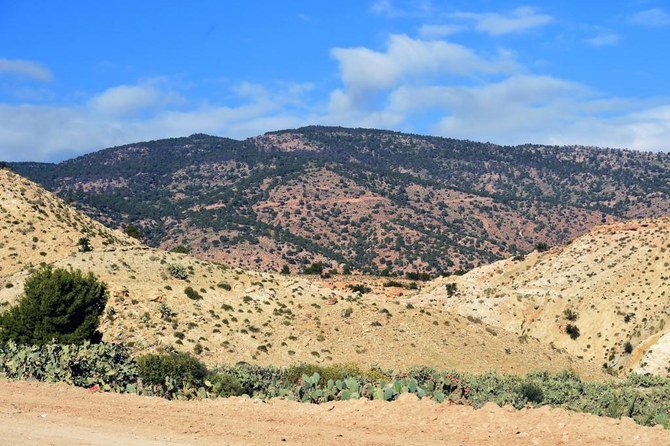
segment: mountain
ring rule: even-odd
[[[87,214],[115,228],[132,223],[142,229],[146,242],[155,247],[170,248],[186,244],[194,256],[246,268],[275,272],[287,264],[294,273],[317,260],[340,270],[345,266],[361,272],[425,272],[433,274],[467,269],[531,250],[538,243],[559,244],[584,233],[596,225],[624,219],[668,215],[670,208],[670,158],[668,154],[571,146],[567,147],[530,145],[506,146],[377,130],[324,127],[307,127],[270,133],[242,141],[199,134],[188,137],[144,142],[111,148],[57,164],[15,163],[12,168],[70,201]]]
[[[597,227],[568,244],[543,252],[534,252],[523,258],[511,258],[476,269],[460,277],[434,280],[410,301],[416,304],[424,303],[528,337],[538,338],[573,356],[583,358],[616,373],[634,371],[670,375],[670,218],[618,223]]]
[[[368,276],[347,276],[338,281],[332,278],[325,281],[317,276],[293,276],[243,270],[145,246],[88,218],[37,185],[7,170],[0,170],[0,212],[4,213],[0,234],[4,249],[0,272],[0,311],[11,305],[22,295],[24,282],[31,272],[31,266],[42,262],[63,268],[73,268],[94,274],[107,284],[110,294],[100,326],[104,341],[125,343],[134,352],[177,350],[190,352],[209,364],[233,364],[241,361],[272,365],[284,365],[302,362],[327,364],[352,362],[368,367],[375,365],[398,369],[420,364],[476,372],[492,370],[519,373],[540,369],[554,371],[573,369],[584,376],[599,376],[599,369],[536,340],[521,345],[516,334],[472,322],[465,317],[405,304],[404,300],[420,291],[406,280],[401,281],[405,288],[394,287],[392,291]],[[77,241],[82,233],[91,238],[91,251],[80,252]],[[359,285],[361,293],[350,289]]]

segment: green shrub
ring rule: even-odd
[[[184,245],[180,245],[171,249],[170,252],[174,253],[183,254],[188,254],[190,253],[190,249],[188,246]]]
[[[180,280],[184,280],[188,279],[189,275],[185,268],[181,265],[177,264],[171,264],[167,266],[167,270],[170,275],[175,278]]]
[[[537,250],[539,252],[545,252],[549,250],[549,246],[547,243],[543,242],[540,242],[535,245],[535,250]]]
[[[78,241],[79,250],[84,253],[86,252],[90,252],[92,249],[90,245],[90,239],[87,237],[81,237]]]
[[[11,340],[19,344],[42,345],[53,341],[64,344],[79,344],[86,341],[99,342],[102,336],[98,331],[99,322],[108,298],[107,288],[105,284],[100,282],[90,273],[84,277],[83,272],[47,267],[43,267],[31,275],[25,282],[23,295],[17,305],[0,315],[0,344]]]
[[[312,376],[317,372],[321,378],[320,383],[324,384],[331,379],[335,381],[351,377],[356,377],[365,375],[356,364],[337,364],[324,366],[302,363],[290,366],[286,368],[283,375],[283,379],[285,383],[295,384],[304,375]]]
[[[232,373],[215,373],[207,376],[206,381],[208,385],[217,396],[222,397],[239,396],[244,394],[244,389],[238,379]]]
[[[544,398],[544,394],[542,388],[538,384],[531,382],[525,382],[520,386],[519,391],[520,395],[524,397],[527,401],[538,404],[543,402]]]
[[[393,280],[388,280],[382,285],[385,287],[397,287],[402,288],[403,286],[403,284],[401,282]]]
[[[569,308],[566,308],[563,312],[563,314],[566,320],[575,322],[578,318],[578,314],[573,310]]]
[[[131,225],[126,226],[124,230],[125,234],[129,236],[138,240],[142,240],[142,235],[139,229],[135,226],[131,224]]]
[[[196,386],[202,385],[208,372],[204,364],[197,359],[185,353],[178,352],[169,354],[147,354],[137,358],[138,370],[139,377],[142,379],[143,384],[158,385],[163,385],[168,377],[181,382]]]
[[[191,287],[186,287],[184,291],[184,292],[189,299],[194,300],[201,300],[202,296],[196,291]]]
[[[349,285],[347,286],[351,291],[360,293],[361,294],[366,294],[371,292],[372,290],[371,288],[363,284],[356,284],[354,285]]]
[[[325,266],[323,262],[317,262],[313,263],[308,267],[304,269],[303,274],[310,274],[319,275],[323,273]]]
[[[572,338],[570,339],[576,340],[580,335],[580,331],[579,329],[576,325],[572,324],[567,324],[567,325],[565,329],[566,333]]]

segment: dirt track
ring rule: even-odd
[[[0,445],[86,444],[111,445],[211,444],[223,445],[316,444],[323,446],[335,444],[384,445],[571,445],[670,445],[670,432],[659,428],[644,428],[636,425],[630,419],[616,420],[546,408],[520,411],[489,405],[477,411],[468,407],[435,403],[408,398],[392,403],[362,401],[333,403],[318,406],[277,400],[267,403],[238,398],[209,401],[171,402],[163,399],[114,394],[91,393],[83,389],[37,383],[0,381]]]

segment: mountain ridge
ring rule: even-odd
[[[668,215],[670,205],[670,154],[613,149],[529,145],[507,146],[381,130],[310,126],[291,130],[281,130],[241,140],[199,134],[114,147],[56,164],[12,163],[14,169],[73,202],[91,216],[117,228],[131,223],[142,228],[150,245],[168,248],[187,244],[196,256],[247,268],[275,271],[286,265],[295,272],[318,260],[340,271],[345,265],[357,271],[400,273],[420,271],[436,274],[470,268],[514,254],[530,251],[539,242],[562,243],[583,233],[595,225],[622,219]]]

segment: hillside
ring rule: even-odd
[[[24,280],[30,273],[28,266],[31,254],[55,266],[92,272],[109,285],[110,298],[104,313],[101,329],[105,341],[126,343],[136,352],[174,349],[191,352],[210,364],[246,362],[277,365],[305,362],[326,364],[352,362],[369,367],[375,365],[391,368],[402,368],[420,364],[477,372],[495,370],[518,373],[538,369],[554,370],[573,369],[586,376],[599,376],[599,370],[535,340],[521,344],[517,335],[438,310],[431,311],[405,304],[402,300],[418,290],[408,290],[389,296],[377,291],[361,294],[345,286],[324,282],[317,276],[289,276],[234,269],[181,254],[167,252],[136,244],[92,221],[29,181],[5,171],[3,210],[19,209],[24,227],[35,227],[33,232],[23,235],[12,225],[0,227],[0,238],[16,245],[21,257],[7,257],[0,273],[0,308],[5,308],[15,302],[22,293]],[[20,240],[32,237],[32,233],[39,234],[38,249],[48,253],[48,257],[32,253]],[[81,232],[91,236],[93,251],[79,252],[76,243]],[[348,276],[349,285],[362,285],[367,278]]]
[[[574,356],[581,357],[616,372],[635,371],[670,374],[670,218],[620,223],[598,227],[568,244],[542,253],[534,252],[521,259],[511,258],[476,269],[463,276],[434,281],[412,300],[438,306],[459,315],[478,318],[484,323],[503,328],[521,335],[538,338]]]
[[[116,228],[131,223],[141,227],[150,246],[168,248],[187,244],[194,256],[238,267],[276,272],[287,264],[294,273],[316,260],[337,269],[347,266],[362,272],[393,272],[425,271],[433,274],[469,268],[530,250],[540,241],[554,246],[582,234],[597,224],[624,219],[668,215],[670,207],[670,154],[591,148],[526,145],[513,147],[376,130],[315,127],[269,133],[242,141],[197,134],[190,137],[144,142],[111,148],[57,164],[17,163],[11,167],[71,201],[88,215]]]
[[[59,198],[45,191],[30,181],[6,169],[0,169],[0,219],[1,225],[0,234],[0,277],[7,276],[27,267],[52,262],[79,251],[78,241],[83,237],[88,238],[92,249],[110,249],[114,247],[138,245],[137,241],[126,236],[119,231],[112,230],[82,214],[66,204]],[[10,283],[0,283],[5,287]]]

